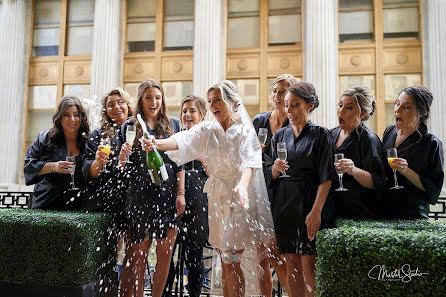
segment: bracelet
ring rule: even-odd
[[[55,173],[56,171],[56,165],[53,163],[51,167],[52,171],[52,173]]]
[[[184,197],[185,193],[185,190],[183,189],[178,189],[177,197],[179,195],[183,195]]]

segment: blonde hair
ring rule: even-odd
[[[237,123],[240,119],[240,115],[237,114],[241,101],[241,98],[233,82],[226,80],[222,81],[222,82],[212,85],[208,90],[206,94],[208,98],[210,92],[215,90],[219,90],[222,98],[229,110],[231,115],[231,119]]]
[[[119,129],[119,127],[114,127],[114,123],[107,113],[106,106],[108,97],[112,95],[119,95],[124,101],[128,107],[128,117],[132,116],[134,107],[130,95],[126,91],[119,87],[118,87],[111,90],[104,95],[101,100],[102,109],[101,114],[101,129],[103,132],[103,138],[110,138],[110,139],[114,137],[116,133],[116,129]]]

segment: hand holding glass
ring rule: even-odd
[[[397,153],[397,149],[395,148],[389,148],[387,151],[387,157],[389,165],[391,165],[392,164],[394,159],[397,158],[398,158]],[[389,189],[400,189],[404,188],[403,186],[399,186],[397,180],[396,170],[394,169],[393,168],[394,178],[395,183],[394,187],[393,187]]]
[[[101,152],[105,152],[107,155],[107,159],[111,151],[111,149],[110,140],[107,138],[104,139],[101,139],[101,144],[99,148],[99,149]],[[106,167],[106,163],[104,163],[103,168],[103,169],[98,172],[104,173],[108,173],[111,171],[108,171]]]
[[[286,142],[280,142],[278,143],[277,144],[277,154],[279,159],[283,161],[286,161],[287,157],[287,155]],[[286,174],[286,170],[284,170],[280,176],[281,178],[284,177],[288,177],[290,176]]]
[[[343,185],[343,173],[339,170],[337,166],[335,165],[335,169],[338,175],[340,187],[334,190],[337,191],[348,191],[348,189],[344,188]],[[334,160],[335,164],[337,163],[342,159],[344,158],[344,154],[343,153],[339,153],[334,155]]]
[[[133,144],[134,140],[136,136],[136,126],[134,125],[129,125],[131,124],[127,125],[126,136],[126,142],[130,144]],[[134,163],[129,160],[129,155],[126,155],[126,158],[125,163]]]
[[[267,134],[268,130],[265,128],[259,128],[258,137],[259,142],[261,145],[265,145],[267,138]]]
[[[76,188],[75,185],[74,175],[76,166],[75,160],[75,156],[67,156],[66,159],[67,162],[69,162],[73,163],[71,168],[68,168],[68,170],[70,170],[71,179],[72,181],[71,183],[72,187],[68,190],[79,190],[79,188]]]

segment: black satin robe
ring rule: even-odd
[[[200,161],[195,160],[188,163],[184,164],[185,174],[186,179],[185,182],[185,190],[186,208],[181,217],[181,225],[182,229],[181,236],[185,236],[189,240],[201,244],[205,244],[208,240],[209,233],[208,218],[208,207],[207,194],[203,192],[204,185],[208,178],[204,170]]]
[[[91,165],[95,159],[97,149],[100,144],[102,130],[99,128],[92,132],[86,144],[86,157],[83,170],[88,181],[82,205],[82,210],[97,211],[104,211],[114,213],[122,219],[118,223],[124,223],[124,207],[126,199],[128,186],[128,176],[117,167],[119,163],[118,159],[122,144],[121,139],[121,131],[119,128],[111,142],[111,152],[109,156],[109,161],[106,165],[108,173],[101,173],[98,178],[93,178],[89,177],[89,172]],[[121,229],[126,226],[117,226]]]
[[[50,130],[40,132],[33,144],[29,147],[25,156],[24,165],[24,173],[26,185],[35,184],[31,208],[34,209],[59,210],[75,210],[79,209],[82,198],[79,194],[79,190],[70,191],[71,185],[71,178],[70,174],[50,173],[43,175],[37,175],[47,162],[65,161],[68,154],[66,143],[60,144],[50,156],[46,155],[46,149],[49,144],[49,138],[48,134]],[[84,158],[82,154],[84,148],[81,148],[81,153],[76,157],[75,180],[75,186],[82,190],[85,186],[85,179],[82,173]]]
[[[271,115],[271,112],[267,112],[256,115],[253,120],[253,125],[255,129],[257,136],[258,134],[259,128],[266,128],[268,132],[267,135],[267,139],[265,145],[264,151],[262,155],[262,160],[266,163],[263,163],[263,169],[268,189],[268,194],[271,207],[273,206],[273,190],[268,187],[268,181],[271,180],[271,171],[269,167],[275,161],[272,158],[271,141],[273,136],[272,131],[270,125],[269,119]],[[282,126],[282,128],[288,126],[290,120],[286,119],[286,120]]]
[[[146,153],[139,144],[133,146],[132,153],[129,159],[134,163],[125,165],[125,171],[129,178],[129,184],[125,209],[128,217],[132,240],[135,243],[143,241],[146,238],[166,238],[166,233],[168,228],[176,228],[180,223],[179,218],[174,217],[177,211],[175,206],[177,194],[177,179],[176,174],[184,168],[178,166],[162,151],[158,151],[162,157],[169,177],[168,181],[164,182],[159,186],[151,182],[151,178],[146,163]],[[180,124],[178,119],[170,117],[171,128],[175,133],[180,131]],[[149,134],[159,138],[148,126],[147,128]],[[162,138],[168,138],[170,135],[162,135]],[[126,130],[127,121],[123,125]]]
[[[351,159],[354,163],[356,167],[369,172],[375,189],[368,189],[364,187],[352,176],[348,174],[343,174],[343,185],[349,191],[333,191],[340,186],[338,176],[333,180],[332,189],[332,193],[335,205],[335,209],[336,217],[351,219],[369,218],[373,219],[378,217],[381,195],[385,188],[385,181],[386,179],[383,162],[386,162],[382,153],[382,145],[380,140],[377,135],[364,124],[362,122],[344,141],[341,146],[335,149],[335,153],[343,153],[345,158]],[[330,130],[333,140],[335,145],[341,131],[340,126]]]
[[[306,217],[313,207],[319,185],[325,182],[333,179],[334,173],[333,161],[334,147],[331,136],[327,129],[308,122],[295,140],[291,125],[277,130],[271,141],[272,157],[275,161],[277,157],[277,142],[287,142],[287,159],[289,168],[286,172],[290,177],[271,180],[270,187],[274,189],[274,206],[272,210],[273,214],[274,226],[279,249],[283,254],[284,247],[290,246],[290,242],[303,242],[307,241],[307,231],[305,223]],[[333,204],[328,196],[321,215],[321,229],[333,226]]]
[[[387,178],[387,187],[383,201],[382,211],[386,218],[410,219],[424,218],[428,218],[429,208],[429,204],[436,204],[440,195],[443,184],[444,176],[444,162],[442,142],[435,136],[428,131],[426,126],[423,123],[419,129],[421,135],[417,132],[412,133],[398,146],[397,151],[398,157],[407,160],[408,167],[418,173],[422,184],[426,191],[420,190],[401,174],[397,170],[397,176],[398,184],[404,187],[403,189],[390,189],[394,184],[394,180],[393,171],[387,162],[385,167]],[[386,127],[383,137],[383,154],[386,155],[388,149],[394,147],[398,130],[394,125]]]

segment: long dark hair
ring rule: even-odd
[[[174,134],[167,114],[167,106],[165,101],[164,92],[162,87],[159,82],[153,79],[147,79],[141,83],[138,87],[138,91],[136,108],[135,113],[135,119],[137,114],[140,114],[144,121],[147,121],[146,115],[144,114],[144,110],[142,104],[143,97],[142,99],[143,94],[146,89],[154,87],[159,89],[162,95],[162,104],[157,117],[155,131],[156,135],[161,139],[163,134],[171,135]],[[138,121],[136,121],[137,137],[135,137],[135,144],[139,143],[138,139],[142,136],[142,129]]]
[[[53,123],[53,126],[48,133],[49,141],[45,154],[46,158],[50,158],[53,153],[57,147],[65,143],[65,136],[62,127],[61,123],[61,119],[66,109],[72,106],[76,106],[79,112],[81,120],[80,127],[78,131],[77,140],[77,146],[81,152],[83,152],[90,133],[90,128],[86,113],[82,106],[81,102],[77,97],[73,96],[65,96],[60,99],[58,104],[57,109],[52,119]]]

